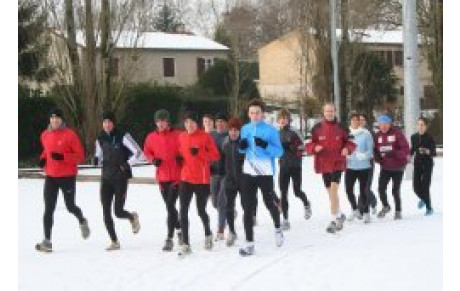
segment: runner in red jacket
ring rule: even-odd
[[[314,155],[314,164],[315,172],[323,175],[323,180],[328,192],[331,205],[331,213],[334,219],[327,228],[327,232],[334,233],[342,229],[345,216],[340,209],[338,194],[338,189],[342,172],[346,169],[346,156],[351,154],[354,150],[356,145],[348,140],[348,133],[338,123],[335,116],[335,106],[331,103],[326,103],[323,107],[323,120],[313,128],[311,141],[305,145],[307,153]]]
[[[88,238],[90,234],[87,220],[84,217],[80,208],[75,203],[77,165],[84,160],[84,151],[79,139],[75,132],[67,127],[62,119],[62,111],[58,109],[53,109],[50,113],[50,123],[48,129],[41,134],[41,139],[43,150],[40,159],[39,166],[44,169],[45,175],[44,193],[45,209],[43,221],[44,223],[44,240],[35,246],[37,251],[52,252],[51,234],[53,223],[53,216],[57,201],[59,189],[62,191],[66,207],[69,212],[76,216],[79,222],[82,235],[84,239]]]
[[[209,134],[198,128],[198,115],[192,111],[187,111],[184,117],[184,122],[186,131],[181,134],[179,138],[179,150],[183,163],[181,174],[180,194],[180,221],[184,243],[178,255],[182,256],[190,254],[191,250],[189,245],[188,224],[188,212],[193,193],[195,194],[198,213],[203,223],[205,230],[205,249],[210,250],[212,247],[212,233],[210,227],[208,214],[206,212],[206,206],[210,192],[210,162],[219,160],[219,153],[215,144],[212,138]]]
[[[409,145],[405,136],[400,130],[392,125],[392,120],[390,116],[384,114],[378,117],[379,129],[374,138],[375,161],[381,165],[381,168],[378,185],[379,196],[383,206],[382,210],[378,213],[377,217],[382,218],[391,211],[387,198],[386,189],[390,180],[393,181],[392,193],[394,198],[395,206],[394,220],[402,219],[401,210],[401,204],[400,189],[405,167],[409,160],[410,156],[410,152]]]
[[[182,131],[170,127],[170,116],[168,110],[162,109],[155,112],[155,122],[158,128],[148,135],[144,144],[144,153],[148,161],[154,164],[156,168],[156,180],[159,182],[161,194],[165,203],[167,214],[167,224],[168,232],[163,251],[171,251],[173,248],[173,241],[174,229],[176,229],[178,236],[178,244],[182,245],[182,240],[178,212],[175,205],[179,195],[179,187],[181,171],[181,162],[176,159],[179,154],[179,137]]]

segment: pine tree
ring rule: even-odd
[[[53,74],[53,69],[46,64],[46,59],[50,43],[49,38],[45,35],[47,19],[45,12],[41,10],[40,5],[34,0],[20,0],[18,8],[18,74],[22,79],[32,81],[43,82],[49,79]]]
[[[172,8],[165,3],[164,3],[157,15],[153,21],[154,30],[168,33],[177,32],[177,30],[182,24],[179,20],[176,13],[175,12]]]

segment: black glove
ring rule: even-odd
[[[40,168],[44,168],[46,163],[46,159],[42,158],[41,158],[38,163],[38,165]]]
[[[157,159],[157,158],[153,160],[153,164],[155,167],[159,167],[161,165],[162,161],[161,159]]]
[[[178,165],[182,165],[183,164],[183,160],[184,160],[182,156],[179,154],[177,154],[175,158],[176,162]]]
[[[292,143],[290,142],[284,142],[283,141],[282,146],[285,151],[291,151],[293,150],[292,145]]]
[[[242,151],[243,150],[247,149],[249,145],[248,146],[248,142],[247,139],[241,139],[239,143],[239,147]]]
[[[99,164],[99,158],[98,157],[94,157],[92,161],[92,163],[94,166],[98,166]]]
[[[52,152],[51,155],[52,159],[56,160],[57,161],[62,161],[64,159],[64,155],[60,153],[54,152]]]
[[[255,142],[256,146],[258,146],[264,149],[266,149],[268,145],[268,143],[259,137],[254,137]]]
[[[190,147],[190,152],[192,156],[196,156],[198,153],[199,149],[194,147],[192,147],[191,149]]]

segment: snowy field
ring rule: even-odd
[[[164,254],[161,250],[166,234],[166,213],[157,185],[130,185],[125,209],[139,212],[141,227],[140,234],[133,235],[128,221],[114,219],[122,250],[108,253],[104,249],[110,241],[104,226],[98,192],[98,182],[77,183],[77,203],[89,221],[92,233],[90,238],[85,241],[81,238],[77,220],[68,213],[60,195],[56,209],[53,233],[53,254],[37,253],[33,246],[43,238],[42,225],[43,199],[42,194],[43,180],[20,179],[18,183],[19,227],[18,249],[19,279],[19,290],[274,290],[441,290],[443,270],[442,258],[443,196],[443,158],[436,158],[432,186],[432,198],[435,214],[431,217],[424,217],[423,212],[415,207],[418,200],[412,190],[411,181],[405,179],[402,186],[403,221],[392,221],[393,212],[382,221],[374,217],[371,224],[365,225],[360,221],[346,222],[343,231],[334,235],[326,233],[325,229],[330,220],[328,199],[320,176],[313,173],[313,162],[311,158],[304,158],[303,188],[312,204],[313,216],[308,222],[303,219],[303,208],[301,202],[290,192],[290,212],[291,230],[285,232],[285,245],[279,249],[275,245],[273,226],[270,216],[263,203],[259,203],[258,216],[259,225],[255,227],[256,256],[243,258],[238,255],[238,246],[243,242],[244,234],[241,217],[242,211],[238,200],[236,225],[239,238],[235,247],[226,247],[225,242],[217,242],[211,252],[203,250],[204,232],[193,201],[190,211],[190,236],[193,253],[187,258],[179,259],[176,251]],[[340,193],[341,208],[348,216],[350,208],[342,183]],[[153,176],[153,167],[141,167],[134,170],[136,176]],[[217,214],[209,202],[207,209],[210,216],[212,229],[216,230]],[[376,193],[378,173],[377,168],[374,178],[373,188]],[[390,204],[394,210],[392,196],[389,192]]]

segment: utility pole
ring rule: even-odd
[[[420,114],[420,100],[418,66],[418,36],[416,18],[416,0],[405,0],[403,3],[403,37],[404,41],[403,45],[404,49],[404,120],[405,136],[409,139],[411,134],[415,132],[416,128],[416,122]]]
[[[330,8],[330,22],[331,30],[330,34],[331,44],[331,54],[333,69],[333,75],[334,97],[334,102],[336,110],[336,116],[338,121],[341,122],[340,101],[339,85],[338,64],[338,60],[336,28],[336,0],[329,0]]]

